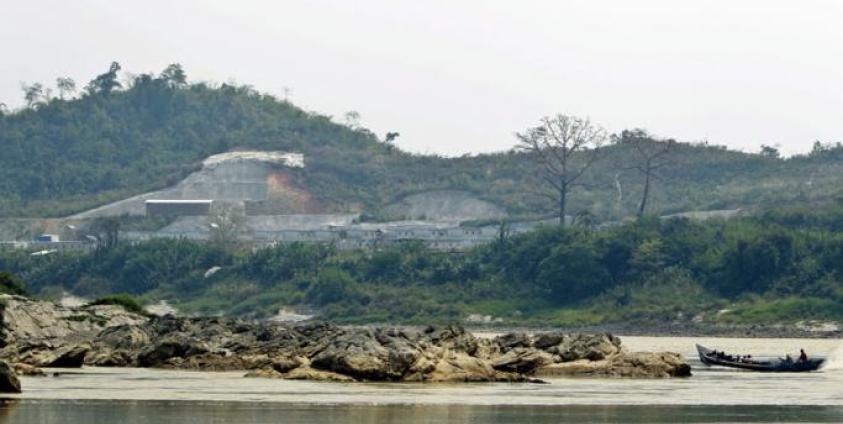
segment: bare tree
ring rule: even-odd
[[[119,242],[120,224],[120,219],[116,217],[102,217],[93,219],[89,224],[87,231],[89,235],[85,237],[92,237],[96,241],[99,248],[110,249],[116,246]]]
[[[34,108],[41,104],[43,104],[45,99],[44,88],[41,83],[34,83],[30,85],[23,83],[21,85],[22,90],[24,93],[24,99],[28,108]]]
[[[61,100],[65,100],[67,95],[72,95],[76,90],[76,83],[72,78],[68,77],[59,77],[56,81],[56,85],[59,92],[59,96]]]
[[[619,144],[629,146],[635,164],[627,168],[634,169],[644,175],[644,187],[637,214],[639,219],[644,215],[651,190],[652,180],[659,177],[656,171],[674,162],[674,152],[677,144],[674,139],[662,140],[657,140],[643,130],[638,129],[630,131],[626,130],[621,133]]]
[[[566,208],[570,190],[579,184],[580,177],[599,159],[600,149],[606,138],[606,131],[586,119],[559,114],[554,117],[543,117],[539,126],[528,128],[525,132],[516,134],[519,140],[517,148],[528,153],[536,163],[536,173],[541,180],[552,188],[553,194],[549,195],[558,205],[559,224],[565,226]]]
[[[214,202],[213,207],[208,217],[208,226],[209,224],[211,242],[223,246],[229,246],[236,243],[240,237],[246,230],[246,219],[245,212],[240,208],[233,204],[227,203],[220,203]]]

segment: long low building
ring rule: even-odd
[[[419,241],[434,249],[450,251],[461,251],[497,240],[501,235],[500,225],[492,225],[476,227],[460,225],[452,222],[402,221],[371,223],[356,223],[354,215],[278,215],[269,217],[246,217],[242,229],[233,233],[238,240],[256,245],[272,245],[280,243],[321,243],[332,244],[342,249],[369,248]],[[139,241],[154,238],[184,238],[198,240],[209,240],[216,229],[207,216],[182,216],[161,230],[150,232],[123,232],[124,239]],[[517,234],[533,230],[545,222],[515,223],[506,227],[507,234]]]
[[[144,201],[146,216],[204,216],[209,215],[214,200],[182,200],[150,199]]]

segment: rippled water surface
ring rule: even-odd
[[[205,423],[229,422],[238,423],[453,423],[682,422],[843,422],[843,368],[796,374],[769,374],[705,367],[696,360],[694,342],[722,350],[765,356],[778,356],[804,348],[811,355],[831,355],[842,343],[836,340],[677,338],[624,337],[623,342],[632,350],[669,350],[683,352],[692,364],[694,376],[687,379],[644,380],[574,378],[549,380],[550,384],[461,384],[331,383],[243,378],[241,372],[216,373],[138,369],[89,368],[55,377],[22,379],[25,392],[0,404],[0,422],[19,423]]]

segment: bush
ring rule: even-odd
[[[115,294],[101,297],[88,304],[88,306],[103,305],[115,305],[123,307],[126,311],[144,315],[148,315],[139,301],[127,294]]]
[[[23,281],[18,278],[14,275],[8,272],[0,272],[0,294],[8,294],[25,296],[27,293]]]

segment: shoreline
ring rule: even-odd
[[[843,330],[825,331],[809,330],[792,326],[751,324],[753,325],[713,325],[683,324],[652,326],[642,325],[607,324],[603,325],[581,326],[465,326],[466,330],[475,334],[492,333],[496,334],[517,333],[533,333],[555,331],[570,333],[609,333],[621,337],[627,336],[644,337],[709,337],[732,338],[770,338],[793,339],[843,339]]]

